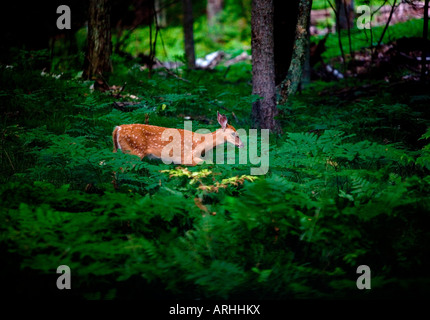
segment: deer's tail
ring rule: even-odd
[[[119,146],[118,136],[120,128],[119,126],[116,126],[112,134],[113,144],[113,152],[117,152],[118,149],[121,149],[120,144]]]

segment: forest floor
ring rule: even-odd
[[[250,65],[243,61],[228,68],[219,66],[213,70],[182,71],[186,82],[161,71],[148,76],[147,72],[132,68],[112,79],[114,83],[128,83],[120,95],[90,91],[91,83],[65,77],[56,78],[18,66],[1,70],[2,87],[0,98],[3,106],[1,127],[0,248],[4,262],[0,267],[0,280],[9,296],[85,298],[89,299],[140,298],[222,299],[227,298],[281,299],[288,298],[334,298],[429,297],[430,279],[428,275],[429,262],[430,154],[428,146],[430,119],[428,107],[430,97],[426,88],[413,81],[391,84],[384,81],[352,79],[332,82],[317,81],[285,105],[279,105],[283,135],[270,137],[268,174],[261,176],[250,175],[250,169],[260,164],[238,164],[238,149],[233,164],[209,164],[186,168],[112,152],[111,132],[117,124],[143,123],[176,128],[184,127],[184,118],[193,120],[193,128],[217,129],[216,111],[225,112],[231,124],[246,131],[252,126],[249,117],[251,105]],[[73,276],[73,290],[59,292],[55,287],[56,269],[60,265],[70,266]],[[372,291],[364,292],[356,288],[356,268],[366,264],[372,269]],[[118,108],[118,102],[134,102],[129,108]],[[116,189],[112,183],[112,173],[116,171]]]

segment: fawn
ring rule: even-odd
[[[112,135],[114,148],[112,152],[117,152],[118,148],[123,152],[138,156],[142,159],[147,156],[151,158],[157,158],[167,162],[172,162],[176,164],[182,164],[194,166],[204,161],[201,157],[202,151],[206,152],[223,143],[228,142],[239,148],[244,146],[234,127],[228,124],[226,116],[221,114],[217,111],[217,119],[221,128],[213,132],[206,134],[196,133],[188,130],[168,128],[150,125],[136,124],[122,125],[115,127]]]

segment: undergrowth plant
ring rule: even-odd
[[[428,295],[429,281],[430,234],[428,230],[430,201],[428,113],[425,96],[399,97],[391,91],[348,101],[340,100],[329,92],[338,86],[320,83],[279,108],[284,135],[270,137],[270,170],[263,176],[250,176],[250,164],[205,164],[194,167],[177,166],[112,151],[112,130],[117,125],[138,122],[181,129],[185,119],[193,120],[193,129],[206,128],[213,131],[217,128],[216,111],[223,110],[235,128],[249,129],[251,104],[257,98],[251,95],[249,64],[239,64],[227,69],[221,67],[211,72],[183,70],[184,81],[160,71],[151,76],[135,68],[126,74],[112,76],[111,82],[128,83],[121,97],[91,91],[90,83],[68,77],[54,78],[23,70],[1,68],[0,102],[2,106],[0,174],[0,251],[4,262],[0,271],[2,284],[19,276],[28,280],[19,286],[8,286],[11,295],[67,295],[90,299],[134,298],[138,297],[207,299],[252,298],[256,299],[374,297],[400,296],[406,291],[417,296]],[[61,294],[55,287],[56,267],[67,264],[72,270],[73,291]],[[372,292],[363,292],[356,288],[357,266],[365,264],[372,268]],[[131,103],[129,109],[117,108],[123,102]],[[327,93],[316,96],[315,90]]]

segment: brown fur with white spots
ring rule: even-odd
[[[169,141],[162,141],[161,137],[164,131],[171,128],[140,124],[130,124],[115,127],[112,135],[114,148],[113,153],[120,149],[125,153],[129,153],[140,157],[141,159],[147,156],[163,159],[163,149],[175,139],[171,136]],[[169,147],[180,148],[180,156],[174,157],[173,162],[177,164],[196,165],[203,161],[200,157],[203,150],[208,150],[212,149],[218,145],[228,142],[242,149],[243,144],[238,135],[235,128],[227,123],[227,118],[217,112],[217,119],[222,128],[211,133],[205,134],[201,134],[182,129],[175,129],[180,135],[181,145],[171,145]],[[184,142],[185,135],[192,138],[192,143],[188,144],[193,146],[191,151],[185,151]],[[190,155],[186,152],[191,152],[191,161],[188,160]]]

